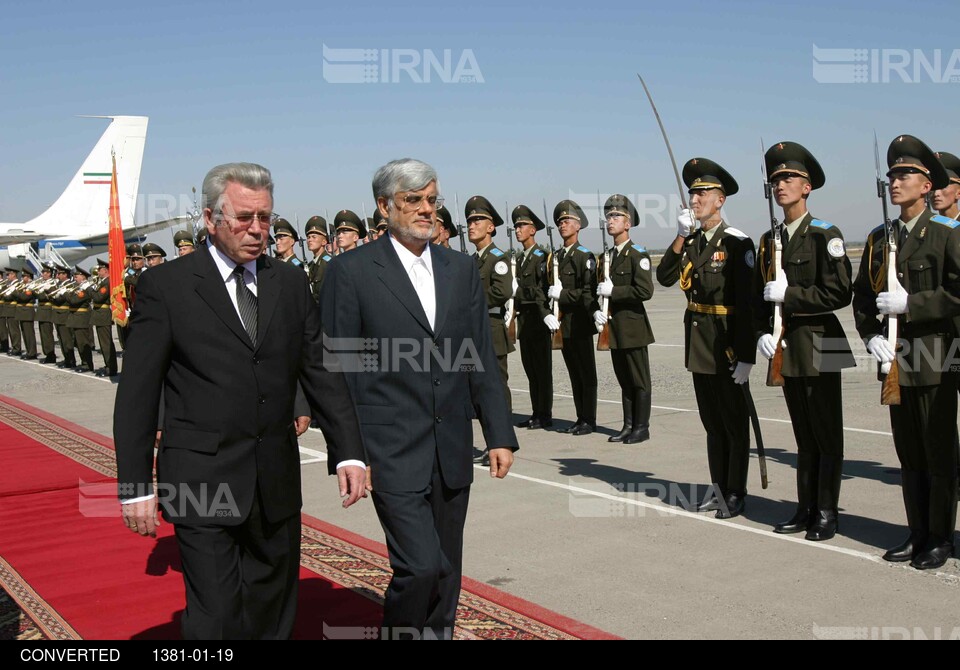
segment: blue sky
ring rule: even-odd
[[[673,236],[673,209],[656,204],[669,196],[675,202],[676,187],[659,131],[635,74],[643,74],[658,104],[679,162],[701,155],[722,163],[741,183],[741,193],[728,200],[727,219],[756,238],[768,223],[760,182],[759,139],[800,141],[821,160],[828,184],[810,200],[812,213],[840,225],[849,239],[862,239],[881,217],[874,189],[872,133],[875,127],[884,146],[899,133],[915,134],[935,148],[960,153],[960,83],[937,83],[925,72],[906,84],[893,72],[889,84],[826,84],[814,80],[812,47],[886,50],[941,58],[940,74],[960,73],[955,3],[937,1],[846,3],[813,1],[758,4],[754,2],[610,3],[430,2],[413,4],[355,1],[336,6],[278,0],[270,3],[153,3],[21,3],[4,7],[0,46],[0,145],[3,149],[0,221],[24,221],[39,213],[56,198],[102,132],[104,121],[75,118],[80,114],[136,114],[150,117],[140,194],[188,194],[212,165],[233,160],[261,162],[275,173],[277,212],[289,218],[371,205],[370,176],[383,162],[409,154],[436,166],[446,198],[484,194],[496,205],[526,203],[539,211],[542,197],[551,205],[573,193],[592,206],[596,191],[644,194],[648,215],[633,237],[636,242],[662,248]],[[389,83],[339,84],[324,80],[323,48],[404,49],[441,56],[449,48],[454,64],[469,50],[484,83],[415,83],[403,72]],[[600,246],[595,218],[585,239],[590,246]]]

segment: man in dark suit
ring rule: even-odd
[[[491,477],[505,477],[517,446],[492,344],[486,303],[476,263],[467,256],[430,243],[439,204],[436,172],[427,164],[407,158],[382,166],[374,176],[373,189],[379,210],[388,220],[388,235],[339,258],[328,268],[321,299],[324,329],[330,335],[329,350],[338,351],[355,399],[371,473],[373,501],[385,532],[393,575],[385,596],[384,619],[386,638],[409,634],[451,638],[460,588],[463,530],[473,472],[471,418],[478,415],[489,451]]]
[[[319,311],[310,293],[305,272],[275,259],[260,256],[273,216],[271,173],[257,164],[237,163],[213,168],[203,182],[203,207],[209,242],[176,263],[160,265],[140,275],[114,415],[119,490],[125,524],[140,535],[154,535],[158,501],[166,519],[174,524],[183,566],[187,603],[181,626],[187,639],[289,638],[294,621],[299,560],[300,463],[293,420],[297,379],[330,438],[330,468],[335,464],[345,508],[363,496],[364,458],[356,412],[342,374],[323,368]],[[164,417],[157,461],[157,496],[153,495],[153,448],[162,390]]]

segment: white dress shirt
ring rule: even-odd
[[[401,244],[388,233],[389,238],[398,255],[399,259],[417,294],[432,330],[435,326],[436,306],[436,288],[433,274],[430,244],[426,244],[424,250],[418,257]]]

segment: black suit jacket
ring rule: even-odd
[[[265,256],[258,260],[258,345],[252,345],[207,247],[141,275],[115,404],[114,429],[121,499],[142,495],[152,478],[153,448],[161,390],[164,404],[163,433],[156,464],[160,500],[166,519],[181,523],[239,524],[248,514],[258,486],[267,518],[275,522],[299,511],[301,504],[299,452],[293,423],[295,390],[298,378],[326,433],[331,436],[329,467],[345,459],[363,459],[363,450],[355,410],[343,375],[323,368],[319,312],[302,269]],[[207,505],[193,504],[185,497],[188,493]],[[216,506],[213,517],[203,513]]]
[[[491,341],[487,308],[476,263],[471,257],[436,245],[430,247],[436,294],[435,328],[431,328],[415,290],[387,235],[335,259],[327,269],[321,300],[324,328],[332,337],[329,349],[339,351],[356,404],[375,490],[390,492],[421,491],[430,483],[435,454],[446,486],[459,489],[472,483],[472,419],[476,410],[488,447],[518,449]]]

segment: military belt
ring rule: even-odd
[[[496,316],[502,318],[505,314],[505,308],[490,308],[487,313],[491,316]]]
[[[786,315],[788,318],[797,317],[816,317],[825,316],[833,314],[832,310],[827,312],[815,313],[794,313]]]
[[[87,308],[77,308],[77,310],[76,310],[78,313],[83,312],[87,312],[90,310]]]
[[[701,314],[718,315],[727,315],[736,312],[735,307],[722,305],[713,305],[701,304],[693,302],[689,302],[687,306],[688,311]]]

